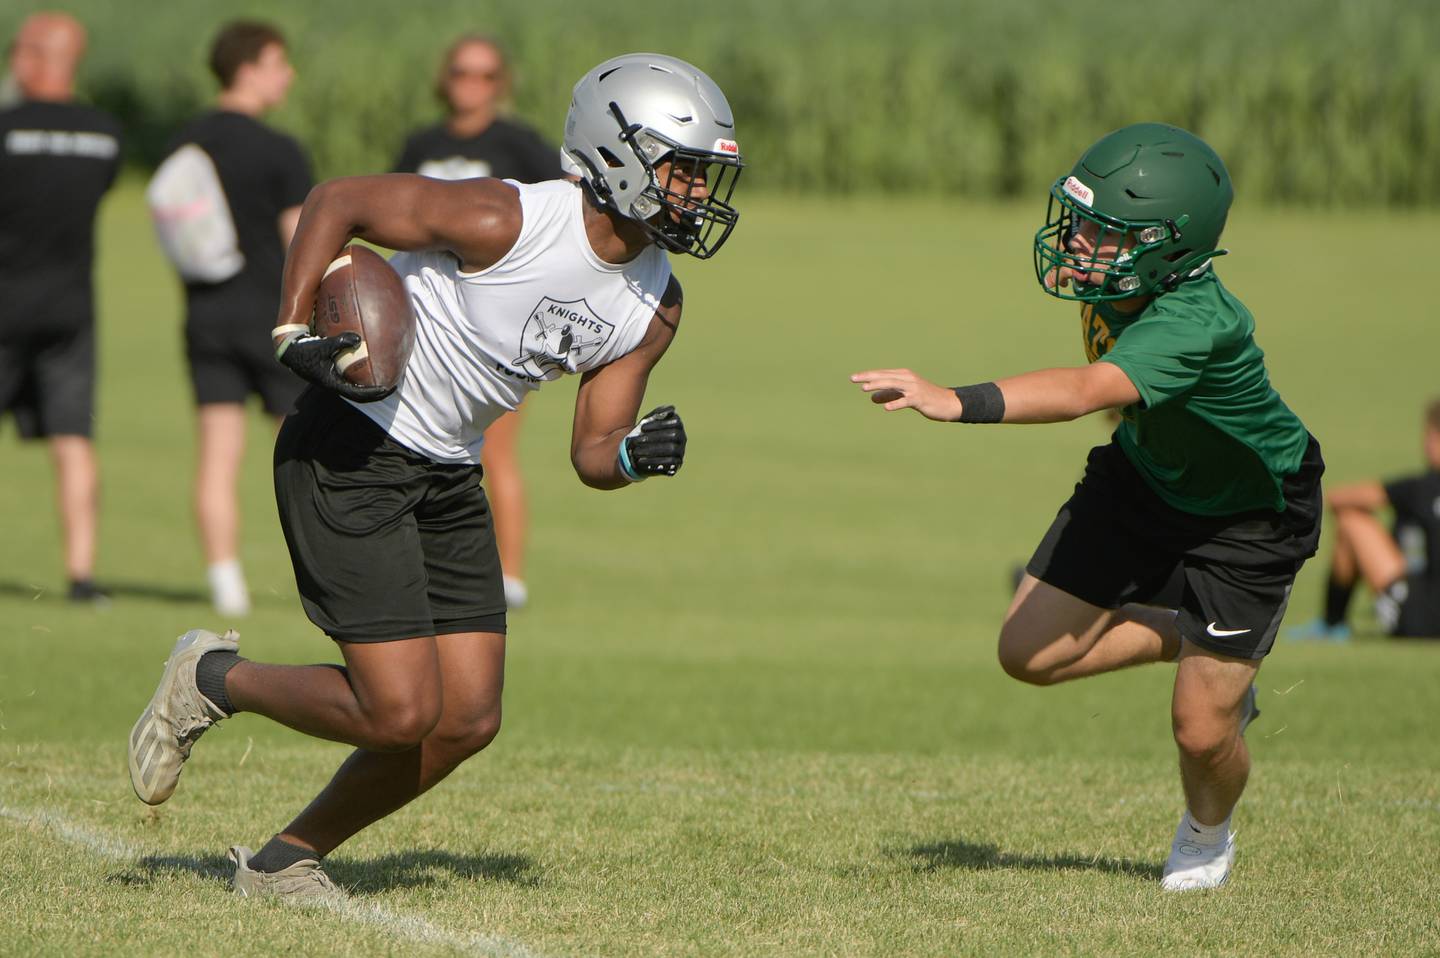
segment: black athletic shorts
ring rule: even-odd
[[[276,309],[257,305],[253,307],[238,306],[218,312],[211,308],[201,311],[193,308],[185,330],[186,351],[196,405],[218,403],[244,403],[250,394],[258,394],[267,413],[279,417],[291,412],[307,384],[276,359],[269,332]]]
[[[274,470],[277,504],[303,605],[310,620],[334,639],[345,642],[374,642],[464,632],[506,632],[506,607],[490,509],[480,483],[480,466],[439,464],[394,442],[378,425],[334,394],[314,387],[302,395],[296,412],[286,418],[277,438]]]
[[[35,334],[0,342],[0,413],[13,412],[21,437],[28,438],[71,435],[90,437],[93,433],[93,407],[96,372],[94,324],[87,323],[50,334]]]
[[[1215,653],[1242,659],[1261,659],[1271,650],[1298,569],[1317,550],[1323,504],[1319,481],[1324,468],[1319,446],[1312,436],[1299,470],[1284,480],[1285,512],[1258,511],[1218,517],[1192,515],[1173,508],[1152,491],[1117,443],[1092,449],[1083,478],[1058,514],[1026,568],[1031,575],[1090,604],[1111,610],[1129,602],[1153,602],[1178,567],[1183,573],[1178,622],[1181,637]]]

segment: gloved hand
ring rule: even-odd
[[[620,443],[619,465],[625,476],[633,482],[641,481],[650,476],[674,476],[683,463],[687,438],[683,424],[674,407],[666,405],[655,409],[642,418]]]
[[[279,361],[307,381],[333,391],[356,402],[372,402],[385,398],[394,391],[394,387],[365,386],[352,383],[345,379],[336,367],[335,358],[341,351],[361,345],[362,338],[355,332],[345,332],[333,337],[323,337],[310,333],[294,332],[280,342],[276,350],[276,356]]]

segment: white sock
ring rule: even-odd
[[[1217,845],[1222,844],[1229,838],[1231,817],[1227,817],[1223,822],[1212,826],[1198,823],[1187,808],[1182,824],[1181,832],[1184,837],[1196,844],[1203,845]]]
[[[213,603],[220,613],[226,615],[243,615],[248,613],[250,609],[248,590],[241,565],[238,559],[229,559],[209,565],[208,576]]]
[[[502,575],[504,592],[508,607],[513,610],[522,608],[528,603],[528,590],[523,580],[512,576]]]

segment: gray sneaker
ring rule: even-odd
[[[129,740],[128,761],[132,786],[137,796],[146,804],[157,805],[167,800],[175,790],[182,767],[194,743],[206,729],[226,716],[217,706],[200,693],[196,685],[196,664],[201,656],[212,651],[238,651],[238,633],[232,630],[222,636],[200,629],[189,631],[179,638],[166,662],[162,678],[151,700],[132,729]]]
[[[1240,733],[1242,737],[1249,725],[1261,715],[1257,702],[1257,688],[1252,684],[1241,704],[1242,714],[1240,725]]]
[[[260,872],[247,867],[255,852],[242,846],[234,846],[229,849],[229,858],[236,866],[232,887],[235,894],[246,898],[274,897],[296,900],[343,900],[346,896],[322,869],[318,860],[304,859],[278,872]]]

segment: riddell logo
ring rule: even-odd
[[[1071,175],[1063,184],[1063,189],[1066,194],[1088,207],[1092,206],[1094,197],[1093,190]]]
[[[717,139],[714,148],[715,152],[738,155],[739,151],[738,143],[732,140],[722,139]]]

